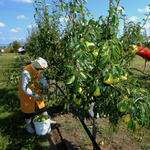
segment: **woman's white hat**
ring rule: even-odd
[[[34,61],[30,62],[34,65],[35,68],[40,68],[38,69],[43,68],[47,68],[48,66],[47,61],[41,57],[38,58]]]

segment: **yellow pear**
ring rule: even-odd
[[[120,79],[123,80],[127,80],[127,77],[125,76],[121,76]]]
[[[105,77],[103,82],[106,84],[113,84],[114,80],[113,82],[113,78],[112,74],[109,74],[109,78],[106,80],[105,81],[106,77]]]
[[[101,95],[100,91],[100,87],[97,87],[93,94],[95,97],[99,97]]]
[[[82,88],[80,86],[78,91],[80,95],[81,93],[82,95]]]
[[[113,79],[113,84],[115,84],[119,82],[119,78],[115,78],[117,79]]]
[[[93,51],[93,54],[96,58],[98,55],[98,50],[97,49]]]
[[[84,43],[86,43],[88,50],[86,51],[90,52],[90,50],[89,46],[95,46],[95,44],[93,43],[91,43],[87,41]]]
[[[129,76],[127,75],[129,74],[125,73],[125,77]]]
[[[129,122],[131,118],[130,115],[131,114],[127,114],[124,119],[124,120],[125,123]]]

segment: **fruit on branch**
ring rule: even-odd
[[[127,123],[129,122],[131,118],[130,115],[131,114],[127,114],[126,116],[125,114],[124,122]]]
[[[82,88],[80,86],[78,90],[79,94],[80,94],[84,93],[82,92]]]
[[[112,75],[113,74],[109,74],[109,77],[106,81],[106,77],[105,77],[103,82],[106,84],[115,84],[119,82],[119,78],[114,79]]]
[[[93,94],[95,97],[99,97],[101,95],[100,91],[100,87],[97,87]]]
[[[124,110],[122,106],[121,105],[120,110],[118,106],[119,104],[118,102],[117,107],[120,112],[125,112],[125,108]]]
[[[123,75],[119,78],[122,80],[127,80],[127,75],[129,74],[125,73],[124,77]]]
[[[96,58],[98,55],[98,49],[97,49],[93,51],[93,54]]]
[[[78,99],[76,99],[75,102],[77,105],[80,105],[82,101],[82,99],[80,98]]]
[[[96,46],[95,45],[94,43],[91,43],[87,41],[85,42],[88,49],[87,51],[90,52],[90,48],[88,47],[92,46]]]
[[[103,47],[102,52],[104,53],[100,55],[102,56],[103,57],[107,55],[107,51],[106,47]]]
[[[140,127],[140,126],[137,121],[137,120],[134,121],[136,125],[136,129],[137,131]]]
[[[119,82],[119,78],[117,78],[113,80],[113,84],[115,84]]]
[[[105,77],[103,82],[106,84],[113,84],[113,78],[112,74],[109,74],[109,77],[106,81],[106,77]]]
[[[104,115],[104,111],[102,111],[102,114],[101,112],[100,117],[103,117]]]
[[[127,80],[127,77],[125,76],[121,76],[120,79],[123,80]]]

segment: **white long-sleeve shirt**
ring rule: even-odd
[[[31,90],[28,86],[27,90],[26,87],[29,82],[30,77],[31,77],[29,72],[26,70],[25,69],[22,73],[22,89],[25,93],[31,97],[33,97],[33,95]],[[43,75],[43,73],[41,73],[39,80],[43,85],[45,88],[48,88],[47,84],[46,79]]]

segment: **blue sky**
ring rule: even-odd
[[[34,17],[35,11],[32,3],[31,0],[0,0],[0,45],[4,44],[8,44],[16,40],[19,41],[25,41],[28,35],[28,29],[30,29],[31,25],[35,25],[35,22]],[[121,0],[119,6],[123,6],[125,10],[124,9],[124,14],[127,14],[126,18],[129,22],[131,20],[135,22],[141,22],[143,18],[145,18],[144,14],[150,12],[150,10],[148,6],[149,3],[150,5],[150,0]],[[108,14],[109,0],[87,0],[88,4],[87,3],[87,7],[92,14],[93,14],[95,19],[99,19],[97,18],[102,15],[107,16]],[[145,26],[148,36],[150,33],[150,19]],[[122,32],[123,26],[123,21],[121,21],[120,24],[120,32]],[[47,0],[47,2],[52,2],[49,0]]]

